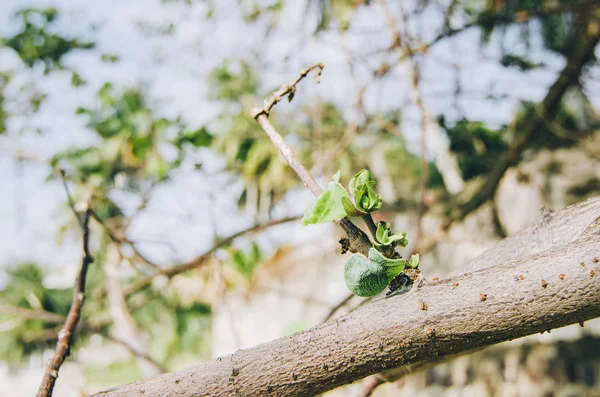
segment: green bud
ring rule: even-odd
[[[376,211],[380,209],[382,204],[382,199],[380,195],[376,193],[374,188],[375,182],[368,170],[363,170],[358,173],[350,180],[349,187],[350,192],[354,197],[356,205],[361,211],[368,213]]]

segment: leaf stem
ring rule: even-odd
[[[367,226],[372,236],[374,241],[378,241],[376,239],[376,235],[377,227],[371,215],[372,214],[363,214],[365,215],[361,215],[361,217]]]

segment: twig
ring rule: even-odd
[[[0,313],[3,313],[19,317],[26,320],[40,320],[49,323],[54,323],[61,324],[65,322],[65,317],[59,314],[42,310],[33,310],[11,305],[3,304],[0,307]]]
[[[89,265],[94,261],[89,251],[89,220],[91,212],[89,208],[85,212],[82,220],[83,242],[83,257],[80,271],[75,283],[73,299],[71,306],[63,327],[58,334],[58,339],[54,355],[49,362],[36,395],[38,397],[43,397],[52,396],[53,389],[58,376],[58,372],[62,364],[69,353],[75,331],[80,315],[85,295],[85,285],[87,272]]]
[[[133,241],[126,237],[119,237],[98,215],[95,211],[92,211],[91,215],[96,222],[103,228],[108,236],[113,242],[121,244],[125,243],[130,245],[134,254],[141,260],[147,264],[155,268],[159,268],[158,264],[157,264],[148,258],[143,254],[139,250],[136,246],[137,242]]]
[[[270,227],[300,219],[300,216],[294,216],[280,219],[260,225],[256,225],[240,231],[220,240],[204,253],[201,255],[188,262],[165,269],[160,269],[150,276],[143,278],[135,282],[128,287],[124,289],[124,295],[128,296],[140,290],[150,284],[154,278],[161,275],[170,278],[176,275],[201,266],[218,250],[223,247],[226,246],[236,239],[246,234],[259,231]]]
[[[491,23],[505,25],[513,23],[522,23],[527,22],[534,18],[540,17],[544,17],[565,12],[585,12],[597,2],[594,0],[587,0],[566,4],[543,4],[539,10],[531,11],[524,10],[518,11],[511,15],[507,15],[504,13],[498,13],[490,15],[482,15],[476,20],[466,24],[461,27],[454,29],[451,28],[445,23],[443,31],[424,47],[430,48],[442,40],[456,35],[474,27],[488,25]]]
[[[61,169],[59,171],[63,185],[63,187],[66,193],[68,201],[69,206],[74,214],[76,219],[78,222],[80,227],[83,229],[84,226],[83,221],[80,215],[77,211],[75,207],[75,203],[73,199],[69,189],[65,170]]]
[[[333,307],[332,307],[328,313],[324,318],[322,322],[326,322],[333,317],[338,310],[342,307],[346,305],[355,295],[353,293],[349,293],[346,297]]]
[[[267,100],[265,102],[263,108],[253,108],[251,111],[252,117],[258,120],[259,115],[264,115],[268,118],[271,108],[283,99],[287,95],[290,102],[293,98],[296,91],[296,85],[309,74],[309,72],[316,69],[317,71],[316,76],[318,80],[324,67],[323,63],[317,63],[303,70],[297,78],[292,83],[284,85]]]
[[[321,62],[305,69],[301,72],[299,77],[289,84],[285,84],[267,100],[262,108],[255,108],[251,110],[252,117],[258,122],[289,165],[297,174],[306,187],[312,192],[315,197],[319,196],[323,192],[321,188],[312,176],[300,162],[291,149],[285,142],[282,137],[275,129],[268,118],[271,109],[274,105],[282,100],[287,94],[290,101],[293,97],[296,91],[296,86],[312,69],[317,69],[319,77],[324,66]],[[359,252],[366,256],[368,255],[368,251],[372,246],[368,236],[359,228],[347,218],[344,218],[335,222],[342,227],[348,236],[349,241],[353,251]]]
[[[84,327],[91,332],[94,332],[101,335],[107,339],[115,343],[119,344],[123,346],[134,355],[139,357],[146,361],[153,366],[160,370],[160,373],[166,373],[167,369],[151,357],[146,353],[139,350],[135,347],[123,340],[108,333],[103,331],[100,327],[88,327]]]

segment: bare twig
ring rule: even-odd
[[[87,208],[82,219],[83,243],[83,257],[80,271],[75,283],[73,299],[71,306],[64,325],[58,334],[58,339],[54,355],[49,362],[36,396],[41,397],[51,396],[58,374],[60,367],[69,353],[75,331],[80,315],[85,295],[85,285],[87,272],[89,265],[94,261],[89,251],[89,220],[91,211]]]
[[[105,338],[124,347],[134,355],[146,361],[154,367],[159,369],[159,373],[166,373],[167,369],[162,365],[155,360],[146,353],[140,350],[128,343],[124,340],[114,336],[104,331],[99,327],[88,327],[84,327],[91,332],[94,332],[101,335]]]
[[[347,304],[355,295],[352,293],[350,293],[343,299],[337,304],[333,307],[330,310],[324,318],[322,322],[325,322],[332,318],[338,310]]]
[[[137,281],[124,289],[124,295],[128,296],[140,290],[150,284],[154,278],[161,275],[170,278],[176,275],[201,266],[209,260],[216,251],[226,246],[236,239],[246,234],[256,232],[270,227],[289,222],[298,220],[302,217],[296,216],[279,219],[264,224],[256,225],[240,231],[220,240],[204,253],[188,262],[164,269],[159,269],[153,274]]]
[[[26,320],[40,320],[49,323],[54,323],[61,324],[65,322],[65,317],[59,314],[45,311],[43,310],[33,310],[11,305],[3,304],[0,307],[0,313],[8,314],[19,317]]]
[[[288,96],[288,100],[291,101],[296,91],[296,85],[313,70],[317,70],[316,75],[318,80],[324,67],[323,63],[317,63],[303,70],[295,80],[289,84],[285,84],[268,99],[265,102],[263,108],[255,108],[251,110],[252,116],[253,118],[258,120],[259,115],[269,116],[270,111],[274,105],[281,101],[286,96]]]
[[[131,240],[125,236],[121,237],[116,234],[98,215],[95,211],[92,211],[92,216],[95,221],[103,228],[108,236],[113,242],[121,244],[125,243],[130,245],[133,252],[135,256],[145,263],[155,268],[159,268],[158,264],[155,263],[142,253],[139,250],[136,245],[138,242]]]
[[[308,171],[297,158],[291,149],[286,143],[270,122],[268,116],[272,107],[286,96],[291,100],[296,92],[296,86],[312,69],[317,69],[319,77],[324,66],[321,62],[305,69],[301,72],[299,77],[289,84],[285,84],[267,100],[262,108],[255,108],[251,110],[251,114],[267,134],[273,143],[290,166],[297,174],[306,187],[312,192],[315,197],[321,195],[322,189]],[[347,218],[344,218],[335,222],[342,227],[348,236],[349,241],[353,251],[359,252],[366,256],[368,255],[368,251],[372,246],[368,236],[359,228]]]
[[[430,48],[442,40],[456,35],[474,27],[488,25],[492,23],[502,25],[514,23],[522,23],[527,22],[535,18],[548,16],[565,12],[584,12],[589,11],[590,7],[594,7],[597,2],[594,0],[585,0],[566,4],[543,4],[539,10],[532,11],[522,10],[509,15],[502,13],[482,15],[476,20],[466,24],[461,27],[454,29],[450,28],[446,20],[442,32],[433,40],[424,47]]]
[[[75,203],[73,199],[69,189],[65,170],[61,169],[59,171],[64,189],[66,193],[69,206],[71,209],[80,227],[83,229],[83,220],[81,216],[78,212],[75,207]]]

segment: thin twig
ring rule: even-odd
[[[73,199],[69,189],[65,170],[61,169],[59,171],[63,185],[63,187],[66,193],[68,201],[69,206],[74,214],[76,219],[78,222],[79,226],[83,229],[84,225],[83,226],[83,221],[80,214],[78,212],[75,207],[75,203]]]
[[[151,357],[146,353],[138,349],[125,341],[106,332],[99,327],[87,327],[85,328],[91,332],[99,334],[105,338],[115,343],[119,344],[123,346],[134,355],[146,361],[153,366],[159,369],[160,373],[164,373],[168,372],[166,368]]]
[[[258,120],[259,115],[269,116],[270,111],[274,105],[281,101],[287,95],[290,102],[296,93],[296,85],[313,70],[317,70],[316,74],[317,82],[325,65],[321,63],[317,63],[303,70],[298,77],[292,83],[284,85],[269,98],[265,102],[263,108],[255,108],[251,110],[252,116],[253,118]]]
[[[338,310],[342,307],[346,305],[355,295],[351,293],[346,296],[346,297],[333,307],[330,310],[324,318],[322,322],[326,322],[333,317]]]
[[[42,310],[35,310],[4,304],[0,305],[0,313],[2,313],[18,317],[27,320],[40,320],[48,323],[52,323],[61,324],[65,322],[65,317],[59,314]]]
[[[289,101],[293,97],[296,91],[296,86],[312,69],[317,69],[319,77],[324,66],[321,62],[305,69],[301,72],[299,77],[289,84],[285,84],[270,97],[262,108],[255,108],[251,110],[252,117],[258,122],[289,165],[297,174],[306,187],[317,197],[322,193],[322,189],[308,171],[297,158],[291,149],[286,143],[270,122],[268,116],[272,107],[283,99],[287,94]],[[335,222],[344,229],[348,237],[352,251],[359,252],[366,256],[372,245],[367,235],[359,228],[347,218],[344,218]]]
[[[63,327],[58,334],[58,339],[54,355],[49,362],[36,395],[38,397],[43,397],[52,396],[53,389],[58,376],[58,372],[65,359],[69,354],[75,331],[80,315],[85,295],[85,285],[88,268],[93,259],[89,251],[89,220],[91,212],[89,208],[85,212],[82,220],[83,242],[83,257],[80,271],[75,283],[73,299],[71,306]]]
[[[139,242],[133,241],[126,237],[119,237],[99,216],[95,211],[92,211],[92,216],[95,221],[103,228],[108,236],[113,242],[121,244],[125,243],[130,245],[133,252],[140,260],[149,265],[155,268],[159,268],[159,265],[151,260],[146,256],[140,252],[136,245]]]
[[[150,284],[154,278],[161,275],[170,278],[176,275],[201,266],[218,250],[226,246],[236,239],[246,234],[256,232],[270,227],[289,222],[299,220],[301,216],[294,216],[280,219],[260,225],[256,225],[240,231],[220,240],[204,253],[188,262],[167,268],[158,270],[153,274],[147,277],[141,279],[135,282],[128,287],[124,289],[124,295],[128,296],[140,290]]]

